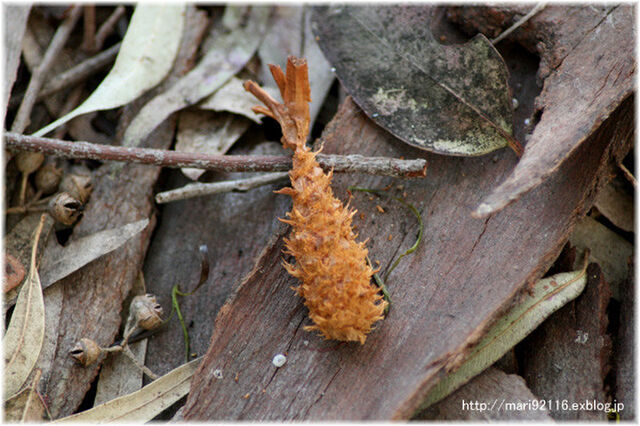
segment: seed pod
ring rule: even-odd
[[[83,209],[83,204],[72,196],[65,192],[60,192],[54,196],[49,205],[48,212],[56,221],[68,226],[72,225],[77,220]]]
[[[62,170],[57,167],[53,163],[49,163],[40,168],[35,175],[35,184],[37,189],[44,195],[48,195],[53,193],[57,190],[62,178]]]
[[[60,191],[66,192],[84,204],[88,201],[93,189],[92,178],[90,174],[80,173],[70,173],[65,175],[60,184]]]
[[[98,358],[102,351],[95,341],[87,338],[83,338],[78,341],[74,347],[70,352],[70,355],[80,364],[84,366],[88,366],[96,362]]]
[[[28,175],[34,172],[41,166],[44,161],[45,157],[43,153],[37,152],[19,152],[16,157],[16,164],[18,169],[24,174]]]
[[[158,304],[156,297],[151,294],[147,294],[134,297],[132,301],[130,310],[133,315],[138,326],[146,330],[151,330],[156,328],[163,322],[161,317],[163,310],[160,304]]]

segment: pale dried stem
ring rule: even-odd
[[[510,27],[504,31],[498,36],[491,41],[492,44],[496,44],[505,38],[519,27],[525,23],[538,13],[546,7],[546,3],[542,2],[537,4],[534,8]]]
[[[242,172],[288,171],[292,166],[292,158],[285,156],[247,156],[213,155],[153,149],[120,147],[80,142],[72,142],[48,138],[28,136],[10,132],[4,134],[5,148],[16,150],[42,152],[48,155],[65,158],[87,159],[156,165],[164,167],[177,168],[187,167],[226,172]],[[427,164],[425,159],[404,160],[382,157],[365,157],[358,155],[326,155],[318,154],[316,158],[325,172],[333,168],[334,172],[358,173],[398,177],[425,177]]]
[[[158,376],[154,373],[148,368],[144,365],[138,362],[128,345],[125,345],[122,350],[123,354],[127,356],[136,366],[138,368],[151,379],[154,380],[158,379]]]
[[[288,172],[278,172],[245,179],[206,183],[199,183],[189,184],[181,188],[156,194],[156,202],[160,204],[187,199],[195,197],[230,192],[244,192],[262,186],[279,182],[286,182],[288,179]]]
[[[116,57],[122,43],[117,44],[98,54],[81,62],[77,65],[64,72],[57,75],[47,82],[37,96],[35,101],[39,101],[48,96],[82,81],[101,69],[112,63]],[[19,94],[11,98],[10,107],[16,106],[25,94]]]
[[[632,184],[635,189],[637,185],[637,183],[636,179],[634,176],[622,163],[617,164],[621,170],[628,181]]]
[[[106,39],[113,31],[116,25],[120,18],[124,15],[126,10],[124,6],[120,5],[114,11],[105,22],[101,25],[96,34],[95,39],[95,49],[96,51],[101,49]]]
[[[70,11],[68,16],[59,27],[55,33],[50,44],[45,53],[42,61],[33,72],[23,99],[11,128],[12,131],[21,133],[28,126],[32,109],[36,101],[38,93],[43,83],[45,77],[51,67],[60,54],[74,27],[82,11],[82,7],[76,5]]]

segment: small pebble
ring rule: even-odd
[[[524,125],[527,126],[529,126],[531,121],[529,120],[531,119],[527,118],[524,121]]]
[[[333,73],[335,73],[336,69],[335,67],[331,67],[330,71]]]
[[[213,374],[216,379],[222,379],[223,377],[223,375],[222,370],[218,369],[217,369],[215,370],[214,370]]]
[[[304,346],[308,346],[309,345],[309,341],[308,340],[304,340],[303,343]]]
[[[516,98],[512,98],[512,102],[513,108],[514,110],[518,108],[519,104],[518,100]]]
[[[286,362],[287,360],[286,356],[282,354],[278,354],[273,358],[272,362],[274,366],[278,368],[283,366]]]

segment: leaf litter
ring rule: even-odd
[[[588,261],[585,256],[583,268],[575,271],[557,274],[539,281],[535,284],[530,294],[525,294],[522,300],[512,307],[502,316],[495,323],[474,349],[467,353],[460,367],[449,374],[435,385],[425,399],[421,407],[423,409],[441,400],[490,366],[541,324],[548,317],[567,303],[577,297],[584,289],[587,282],[586,269]]]
[[[227,6],[222,21],[226,25],[223,30],[219,30],[212,33],[214,39],[209,50],[196,66],[168,90],[154,98],[145,105],[127,128],[122,145],[127,146],[137,146],[161,123],[172,113],[186,107],[197,103],[217,90],[246,65],[258,47],[267,28],[268,19],[271,9],[264,6],[243,7],[239,6]],[[231,19],[238,17],[246,19]]]
[[[315,8],[312,23],[320,46],[332,65],[339,79],[358,104],[372,120],[405,142],[422,149],[444,154],[470,156],[482,155],[509,145],[519,154],[521,149],[513,136],[513,108],[506,65],[491,43],[481,33],[462,46],[445,46],[436,41],[425,22],[430,22],[430,8],[422,6],[380,6],[372,7],[334,5]]]
[[[28,276],[19,294],[17,302],[3,339],[4,361],[4,379],[3,396],[5,400],[18,392],[29,376],[39,356],[44,339],[45,327],[45,316],[43,295],[36,263],[36,255],[41,232],[47,215],[43,214],[35,233]]]
[[[184,24],[184,5],[173,4],[169,5],[140,4],[136,7],[113,68],[97,89],[78,107],[64,116],[36,132],[33,136],[43,136],[73,118],[90,112],[115,108],[129,103],[162,81],[170,70],[177,53]]]

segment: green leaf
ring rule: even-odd
[[[251,6],[245,19],[230,19],[244,13],[246,7],[236,6],[227,6],[223,20],[225,27],[225,32],[214,39],[213,44],[195,68],[183,77],[167,91],[157,96],[145,105],[126,130],[122,145],[132,147],[137,146],[160,124],[170,115],[174,112],[198,102],[218,89],[246,65],[261,42],[266,28],[271,8],[262,6]]]
[[[3,340],[4,358],[4,401],[18,392],[27,379],[34,367],[38,358],[43,344],[45,331],[45,310],[42,290],[36,265],[36,256],[39,238],[47,214],[43,214],[36,232],[33,245],[29,273],[25,282],[20,291],[12,317]]]
[[[127,104],[162,81],[170,70],[177,53],[183,30],[185,4],[153,4],[141,3],[136,8],[112,70],[85,102],[64,116],[36,132],[33,136],[43,136],[75,117],[94,111],[111,109]]]
[[[514,306],[494,324],[492,328],[473,350],[469,352],[459,368],[442,379],[428,394],[420,409],[424,409],[441,400],[490,366],[537,327],[554,312],[579,295],[583,290],[587,282],[586,269],[587,264],[586,259],[583,269],[571,272],[558,274],[544,279],[536,283],[531,294],[525,294],[523,300]]]
[[[430,33],[431,9],[424,6],[355,6],[333,5],[315,8],[312,20],[318,43],[344,86],[358,104],[371,119],[403,141],[422,149],[450,155],[473,156],[485,154],[508,145],[520,147],[512,136],[513,109],[508,83],[508,71],[504,62],[490,42],[482,35],[478,35],[462,46],[447,46],[439,44]]]
[[[83,412],[60,419],[53,423],[68,422],[145,422],[149,421],[181,398],[189,392],[191,378],[198,367],[201,357],[173,370],[139,390],[130,394],[115,399]]]

